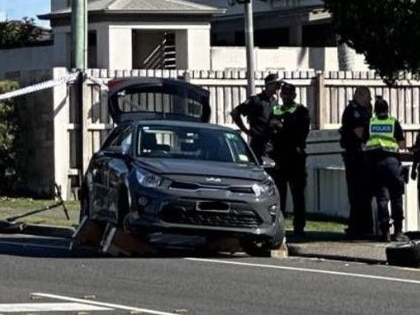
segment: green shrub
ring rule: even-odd
[[[18,173],[16,158],[17,147],[16,142],[18,131],[18,127],[17,114],[15,109],[16,101],[14,98],[0,101],[0,194],[11,192],[12,184]],[[7,80],[5,81],[0,81],[0,95],[7,92],[17,89],[19,87],[17,82]]]

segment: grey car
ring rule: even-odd
[[[83,179],[81,198],[81,216],[121,226],[128,232],[147,238],[149,234],[160,233],[197,235],[212,239],[219,237],[233,237],[239,239],[241,246],[248,254],[256,256],[266,255],[270,250],[281,246],[284,238],[284,220],[280,210],[278,191],[272,179],[258,162],[247,144],[238,131],[208,122],[210,118],[209,92],[199,87],[179,80],[156,78],[126,78],[112,80],[109,85],[109,109],[116,126],[107,137],[99,151],[93,155]]]

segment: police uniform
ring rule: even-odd
[[[419,130],[416,138],[415,143],[412,149],[413,153],[413,162],[411,172],[411,179],[413,180],[417,180],[417,201],[420,206],[420,178],[419,174],[420,170],[420,130]]]
[[[281,209],[284,215],[286,209],[287,185],[289,185],[293,201],[293,211],[294,215],[293,219],[294,231],[296,235],[303,234],[306,221],[305,216],[306,211],[305,206],[305,192],[307,174],[306,171],[306,155],[305,151],[306,145],[306,141],[310,127],[310,118],[308,109],[304,106],[294,102],[288,106],[282,105],[277,105],[273,107],[271,123],[270,124],[271,129],[272,151],[270,155],[276,163],[275,171],[272,174],[280,193],[280,201]],[[282,88],[282,93],[295,93],[295,87],[290,84],[285,84]]]
[[[363,139],[356,136],[354,129],[368,126],[371,115],[370,111],[353,100],[346,107],[342,115],[342,125],[340,129],[341,138],[339,143],[344,150],[342,154],[345,167],[345,171],[350,208],[349,221],[347,232],[350,237],[360,237],[364,235],[370,235],[373,231],[373,217],[371,204],[372,194],[369,183],[369,179],[365,155],[362,149],[363,143]]]
[[[413,151],[413,163],[411,173],[411,179],[414,180],[418,179],[417,180],[418,198],[420,204],[420,180],[419,176],[420,168],[420,130],[419,130],[416,138],[415,143],[412,149]]]
[[[246,101],[238,105],[235,109],[239,114],[247,117],[250,129],[250,146],[261,164],[261,157],[267,154],[269,137],[268,123],[272,109],[273,99],[269,97],[263,92],[247,98]]]
[[[405,141],[402,128],[399,122],[394,118],[386,115],[371,118],[368,131],[368,139],[366,143],[365,148],[371,171],[374,194],[377,203],[378,219],[382,233],[382,241],[390,241],[389,229],[390,225],[390,217],[388,207],[389,200],[391,202],[391,212],[394,228],[394,238],[399,241],[407,240],[406,236],[402,234],[403,210],[404,178],[402,172],[402,166],[398,151],[399,147],[398,142]]]

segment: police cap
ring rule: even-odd
[[[274,73],[272,74],[270,74],[265,77],[264,80],[265,85],[268,85],[272,83],[279,83],[281,82],[281,78],[280,80],[278,74]]]
[[[296,95],[296,89],[295,85],[288,83],[284,83],[281,88],[281,94],[286,95]]]

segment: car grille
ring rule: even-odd
[[[254,194],[252,187],[248,186],[237,186],[229,185],[231,186],[212,184],[191,183],[183,182],[178,182],[174,181],[169,188],[174,189],[195,190],[203,189],[207,189],[220,190],[229,191],[233,193],[237,193]]]
[[[177,202],[169,204],[163,207],[160,213],[160,218],[164,221],[170,223],[186,224],[195,225],[221,227],[250,228],[257,228],[262,222],[261,218],[251,209],[250,209],[243,204],[236,204],[230,205],[229,210],[220,210],[216,209],[212,210],[196,210],[196,201],[178,200]],[[221,206],[220,209],[226,209],[225,207]]]

